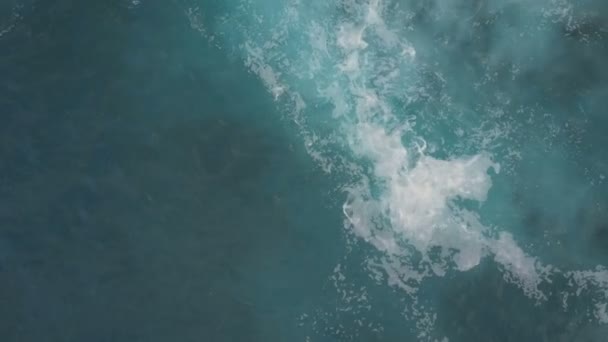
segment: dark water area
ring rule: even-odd
[[[215,50],[191,42],[197,38],[175,7],[152,2],[138,14],[116,1],[50,1],[22,6],[25,12],[10,33],[0,38],[0,104],[2,111],[0,130],[0,341],[269,341],[290,332],[263,322],[296,320],[295,314],[314,301],[333,265],[319,264],[318,259],[337,258],[335,242],[340,240],[339,229],[329,231],[319,223],[333,220],[338,228],[342,219],[330,210],[333,205],[326,196],[313,190],[329,186],[298,145],[272,126],[281,123],[271,102],[241,64],[225,59]],[[270,117],[265,121],[256,120],[257,116]],[[297,191],[298,197],[285,196]]]

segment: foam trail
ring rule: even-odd
[[[508,60],[519,62],[531,57],[529,52],[510,49],[514,39],[523,39],[519,33],[508,29],[494,47],[492,58],[483,61],[484,77],[473,81],[466,73],[448,81],[438,68],[423,59],[436,49],[431,44],[448,44],[417,33],[408,22],[426,9],[415,1],[347,0],[338,2],[312,1],[305,6],[299,1],[283,1],[277,16],[263,12],[264,3],[244,2],[222,26],[241,26],[239,50],[248,69],[257,75],[279,107],[285,109],[298,128],[308,152],[326,172],[342,175],[347,197],[342,207],[348,232],[373,246],[380,256],[367,259],[370,272],[380,272],[390,285],[403,289],[417,303],[416,294],[427,279],[441,277],[450,272],[464,272],[474,269],[485,259],[492,260],[502,272],[505,280],[518,286],[524,294],[537,302],[545,301],[550,294],[541,290],[558,278],[567,279],[570,292],[584,290],[598,296],[592,311],[598,322],[607,323],[608,279],[602,266],[593,271],[563,270],[537,259],[507,228],[484,224],[479,212],[492,190],[493,178],[513,176],[502,166],[520,160],[517,142],[512,136],[522,126],[515,120],[509,120],[502,107],[477,104],[488,99],[474,99],[474,107],[489,118],[471,124],[471,113],[456,105],[446,90],[450,87],[477,90],[496,82],[498,72],[493,71]],[[469,14],[455,3],[431,2],[436,11],[425,14],[438,17],[434,34],[452,31],[464,35],[466,25],[475,26],[517,6],[532,6],[513,22],[525,26],[534,23],[539,36],[551,40],[553,32],[543,33],[542,24],[572,21],[572,6],[565,0],[551,0],[534,3],[497,0],[475,6]],[[213,42],[222,34],[201,28],[195,11],[189,11],[190,21]],[[444,126],[456,142],[451,147],[433,133]],[[433,309],[415,309],[415,318],[428,323]],[[507,108],[513,99],[503,92],[491,99]],[[508,69],[514,78],[522,72],[518,63]],[[535,56],[541,65],[546,57]]]

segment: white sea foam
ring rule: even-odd
[[[600,296],[592,311],[598,322],[608,323],[608,273],[602,267],[592,271],[562,271],[530,254],[505,227],[491,227],[484,225],[476,209],[482,207],[492,188],[492,178],[500,174],[500,165],[489,150],[516,126],[504,122],[496,124],[484,121],[467,132],[459,127],[453,127],[461,141],[468,139],[477,143],[479,149],[473,153],[440,158],[434,155],[438,144],[428,145],[416,126],[416,117],[403,115],[394,100],[402,100],[407,105],[432,96],[420,72],[426,68],[415,46],[407,40],[407,23],[393,29],[385,19],[390,3],[380,0],[357,1],[351,0],[323,8],[332,13],[320,13],[315,21],[307,22],[297,15],[299,1],[287,4],[277,25],[256,27],[256,37],[244,32],[246,42],[241,46],[246,66],[256,74],[278,104],[291,110],[291,117],[300,129],[307,151],[328,173],[336,169],[352,181],[344,185],[347,195],[343,208],[348,232],[373,246],[383,256],[367,259],[367,265],[374,279],[385,281],[409,294],[415,304],[417,291],[429,277],[441,277],[450,272],[466,272],[478,266],[484,258],[494,261],[507,281],[518,286],[525,295],[537,301],[545,300],[549,294],[541,290],[542,285],[550,285],[554,277],[563,277],[569,281],[572,292],[566,292],[563,298],[566,310],[568,296],[586,291]],[[433,313],[427,309],[410,309],[421,322],[432,322]],[[484,108],[492,120],[500,120],[504,115],[501,108]],[[318,113],[319,103],[332,105],[325,113]],[[442,84],[448,82],[435,70],[433,78]],[[337,12],[345,13],[335,20],[316,20],[335,16]],[[561,18],[568,13],[545,12]],[[442,95],[442,103],[450,104],[449,97]],[[247,13],[256,11],[247,6]],[[440,112],[449,119],[450,113]]]

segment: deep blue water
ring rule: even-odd
[[[0,341],[608,341],[608,123],[608,4],[599,0],[339,0],[91,0],[3,0],[0,11]]]

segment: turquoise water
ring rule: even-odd
[[[0,3],[0,288],[0,339],[8,341],[605,341],[608,334],[608,149],[606,108],[608,104],[608,5],[598,0],[538,0],[438,1],[428,0],[181,0],[47,1],[8,0]]]

